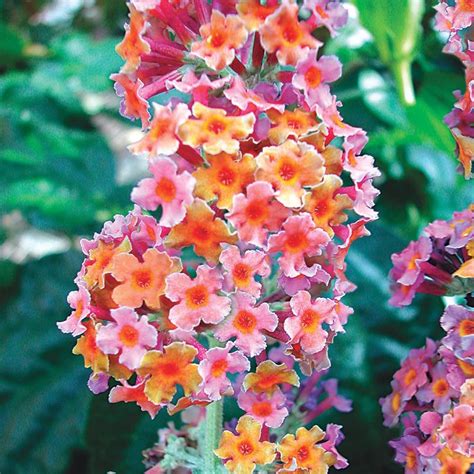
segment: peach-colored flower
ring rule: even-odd
[[[136,143],[129,146],[129,150],[135,154],[146,153],[150,158],[155,157],[161,154],[170,156],[177,151],[179,147],[179,140],[177,136],[179,127],[188,119],[191,113],[186,104],[178,104],[173,110],[170,105],[163,106],[153,102],[154,114],[150,125],[150,129],[142,139]]]
[[[439,432],[446,441],[448,447],[454,451],[460,452],[465,455],[470,455],[470,451],[474,443],[474,408],[470,405],[466,404],[456,406],[451,413],[444,415],[442,425]]]
[[[280,390],[276,390],[271,396],[264,393],[257,394],[251,391],[240,391],[238,398],[238,404],[240,408],[259,422],[271,428],[277,428],[281,426],[284,420],[288,415],[288,410],[285,406],[286,401],[286,397]]]
[[[249,185],[246,190],[246,195],[240,194],[234,196],[231,212],[227,214],[227,218],[237,230],[240,240],[253,244],[259,247],[264,247],[266,242],[269,231],[275,231],[279,229],[282,223],[290,215],[290,210],[284,207],[282,204],[275,200],[275,192],[272,188],[271,184],[264,181],[258,181]]]
[[[191,48],[192,54],[204,60],[207,66],[215,70],[219,71],[231,64],[235,57],[235,50],[241,48],[247,40],[248,34],[243,21],[236,15],[223,15],[219,10],[212,10],[210,22],[201,26],[199,32],[202,39],[192,43]]]
[[[94,373],[108,372],[109,367],[109,358],[101,351],[96,342],[97,330],[95,322],[91,320],[84,322],[86,330],[78,340],[72,351],[73,354],[78,355],[82,355],[84,359],[84,366],[91,369]]]
[[[251,154],[246,154],[240,159],[236,156],[223,153],[216,155],[211,155],[206,158],[209,164],[208,168],[202,167],[198,168],[193,175],[196,181],[195,195],[208,201],[218,198],[215,206],[221,209],[229,209],[232,204],[232,200],[235,194],[243,192],[246,186],[254,180],[255,161]]]
[[[279,201],[286,206],[296,208],[302,206],[302,198],[305,192],[304,187],[317,185],[322,179],[325,171],[323,159],[313,146],[300,142],[296,142],[292,140],[288,140],[281,145],[262,148],[262,152],[256,157],[257,165],[256,179],[261,180],[265,180],[271,183],[277,191],[276,196]]]
[[[252,474],[257,465],[264,465],[272,463],[275,458],[275,445],[267,441],[260,441],[261,429],[261,424],[250,416],[244,416],[240,418],[236,428],[237,435],[225,430],[222,435],[219,446],[214,452],[220,458],[226,460],[225,467],[230,473],[241,474]]]
[[[73,309],[73,310],[66,320],[61,322],[57,323],[58,328],[64,333],[70,333],[75,337],[85,332],[87,327],[82,322],[90,313],[90,308],[91,298],[89,293],[84,286],[78,286],[78,290],[70,292],[67,298],[67,302]]]
[[[128,25],[125,25],[125,34],[124,38],[115,48],[116,52],[126,61],[121,70],[126,73],[130,73],[136,70],[140,64],[142,55],[150,52],[150,46],[142,37],[146,27],[146,22],[143,15],[138,12],[132,3],[128,3],[130,21]]]
[[[278,3],[273,0],[268,1],[264,4],[259,0],[238,0],[236,7],[237,12],[244,23],[249,32],[257,31],[261,26],[267,17],[273,13],[278,7]]]
[[[319,184],[312,188],[311,191],[304,196],[304,204],[303,209],[310,213],[316,226],[323,229],[332,237],[335,233],[331,227],[345,222],[348,218],[344,211],[352,208],[353,202],[348,195],[338,192],[342,185],[342,181],[338,176],[332,175],[325,175],[324,180]]]
[[[230,312],[230,299],[224,296],[218,296],[217,293],[222,288],[223,278],[221,272],[215,268],[212,268],[206,265],[200,265],[196,271],[196,276],[193,280],[187,275],[183,273],[175,273],[169,276],[166,281],[166,296],[172,301],[178,303],[170,309],[169,316],[170,321],[180,329],[187,331],[191,330],[198,326],[202,321],[208,324],[216,324],[222,321],[226,315]]]
[[[243,382],[243,386],[246,391],[251,390],[257,393],[265,393],[269,395],[273,394],[281,384],[288,384],[299,387],[300,383],[299,378],[295,371],[287,367],[285,363],[277,364],[271,360],[266,360],[258,365],[255,372],[247,374]]]
[[[436,471],[440,474],[467,474],[472,464],[472,458],[459,453],[453,451],[447,447],[444,447],[436,456],[441,464],[439,471]]]
[[[223,219],[216,218],[215,214],[205,202],[197,198],[188,208],[184,220],[173,228],[165,240],[166,245],[177,248],[187,247],[193,245],[196,254],[205,257],[210,263],[216,263],[222,250],[221,243],[235,244],[237,240],[237,235],[231,234]]]
[[[160,296],[164,294],[165,286],[165,279],[169,274],[180,271],[182,267],[180,259],[175,257],[170,257],[165,253],[150,247],[143,255],[141,262],[133,254],[120,254],[114,257],[112,264],[112,276],[121,283],[112,290],[112,298],[119,306],[127,306],[131,308],[138,308],[144,303],[151,309],[160,309]]]
[[[275,53],[280,63],[284,65],[295,65],[300,59],[304,57],[309,49],[318,49],[321,43],[312,36],[309,27],[304,23],[299,21],[298,16],[299,6],[295,3],[285,0],[275,12],[266,18],[265,22],[260,29],[262,47],[269,53]]]
[[[142,377],[149,377],[146,382],[145,387],[145,393],[149,400],[155,404],[170,402],[177,391],[177,385],[180,385],[183,389],[185,397],[196,391],[202,380],[198,372],[198,368],[197,364],[192,363],[197,354],[197,350],[193,347],[182,342],[174,342],[164,347],[162,351],[150,351],[144,356],[140,367],[136,372]]]
[[[205,152],[209,154],[217,154],[224,152],[231,154],[236,154],[240,149],[239,141],[246,138],[252,133],[255,121],[255,116],[251,113],[239,116],[227,116],[226,110],[215,108],[209,108],[198,102],[195,102],[192,109],[194,119],[189,119],[180,126],[178,133],[179,136],[185,144],[195,148],[202,146]]]
[[[277,145],[281,144],[290,137],[297,139],[309,132],[317,129],[318,125],[314,112],[307,112],[296,108],[294,111],[286,110],[282,113],[275,110],[269,110],[267,114],[272,124],[272,126],[268,133],[268,137],[271,143]]]

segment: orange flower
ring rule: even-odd
[[[78,355],[82,355],[84,359],[84,367],[92,369],[93,373],[107,372],[109,368],[109,362],[108,358],[98,347],[96,343],[96,336],[97,332],[95,324],[92,320],[90,320],[83,323],[86,328],[86,330],[78,340],[72,351],[73,354]]]
[[[276,53],[279,62],[284,65],[296,65],[297,62],[304,57],[309,48],[314,49],[318,49],[321,43],[312,36],[310,31],[307,26],[298,20],[298,4],[285,1],[273,14],[266,18],[264,25],[260,28],[261,42],[264,49],[269,53]]]
[[[258,0],[239,0],[236,6],[236,9],[240,17],[243,21],[248,31],[253,32],[258,30],[268,16],[272,14],[278,7],[277,2],[268,2],[264,5]]]
[[[129,146],[129,150],[135,154],[146,153],[151,157],[156,157],[161,154],[169,156],[176,152],[179,146],[179,141],[177,137],[178,128],[188,119],[190,112],[186,104],[178,104],[173,111],[170,106],[163,106],[153,102],[154,111],[154,115],[150,125],[150,131],[138,142]]]
[[[332,226],[345,222],[348,217],[343,211],[352,207],[353,203],[351,199],[345,194],[336,194],[339,189],[342,185],[342,180],[338,177],[334,175],[326,175],[322,183],[312,188],[311,192],[306,194],[304,198],[304,209],[310,213],[316,225],[324,230],[332,237],[334,233]]]
[[[207,107],[196,101],[193,106],[192,111],[195,118],[187,120],[180,128],[178,133],[183,142],[188,145],[196,148],[202,145],[205,152],[209,154],[217,154],[223,152],[231,154],[236,154],[239,150],[239,140],[245,139],[252,133],[255,120],[255,116],[251,113],[240,116],[227,116],[226,110]]]
[[[467,253],[470,258],[465,261],[453,275],[462,278],[474,278],[474,241],[469,241],[466,246]]]
[[[164,294],[165,284],[165,279],[170,273],[179,272],[182,268],[179,258],[173,257],[171,258],[165,253],[150,247],[142,256],[142,261],[139,261],[133,254],[120,254],[114,257],[112,264],[112,273],[115,279],[121,282],[112,292],[112,299],[120,306],[126,306],[132,308],[138,308],[144,303],[151,309],[160,309],[160,296]]]
[[[125,25],[126,32],[123,40],[116,46],[115,50],[126,62],[122,68],[122,72],[130,73],[136,70],[140,64],[141,60],[141,55],[148,53],[151,51],[150,45],[142,39],[142,33],[144,32],[146,24],[144,17],[136,10],[132,3],[128,3],[130,21],[129,25]]]
[[[277,364],[270,360],[266,360],[258,365],[255,373],[248,373],[244,380],[243,385],[245,390],[251,390],[257,393],[265,392],[269,395],[273,394],[280,384],[287,383],[299,387],[299,380],[298,376],[294,370],[290,369],[284,364]]]
[[[217,195],[218,199],[216,203],[218,208],[225,209],[230,209],[234,195],[241,192],[254,180],[255,162],[254,158],[248,154],[244,155],[240,160],[234,159],[237,157],[224,153],[207,157],[210,167],[206,168],[201,167],[193,174],[197,181],[195,189],[195,195],[209,201],[213,200]]]
[[[262,151],[256,158],[258,168],[256,175],[256,179],[270,182],[277,191],[277,200],[287,207],[300,207],[302,204],[302,198],[304,194],[304,186],[313,186],[319,183],[324,175],[325,170],[322,157],[313,146],[304,143],[288,140],[280,146],[265,147]]]
[[[439,470],[439,474],[465,474],[469,471],[472,461],[469,457],[465,456],[446,447],[438,453],[437,457],[441,464],[441,469]]]
[[[272,463],[275,458],[275,444],[267,441],[260,441],[261,430],[262,426],[250,416],[247,415],[240,418],[236,428],[237,435],[225,430],[222,434],[219,446],[214,452],[220,459],[227,459],[225,466],[228,471],[232,473],[245,474],[250,474],[254,472],[256,465],[266,465]]]
[[[465,178],[471,177],[472,173],[472,163],[474,159],[474,138],[467,136],[463,135],[458,128],[452,128],[451,132],[456,142],[458,154],[458,158],[464,170],[464,174]]]
[[[212,13],[210,23],[201,26],[199,32],[203,40],[193,42],[191,49],[192,54],[204,60],[207,66],[218,71],[231,64],[235,57],[235,50],[241,48],[247,40],[248,34],[243,21],[236,15],[230,15],[224,16],[219,10],[213,10]]]
[[[130,252],[131,248],[131,244],[128,238],[125,238],[118,246],[115,242],[106,243],[102,240],[98,240],[97,247],[89,251],[89,259],[92,263],[86,266],[86,272],[84,280],[90,289],[97,285],[102,289],[105,285],[105,275],[112,273],[112,260],[117,255]]]
[[[294,111],[286,110],[282,113],[275,110],[270,110],[266,112],[271,122],[274,126],[269,130],[268,136],[271,143],[278,145],[284,142],[289,137],[298,138],[310,131],[317,129],[317,122],[314,113],[307,112],[302,110],[297,109]]]
[[[237,235],[231,234],[223,220],[215,217],[215,214],[207,204],[200,199],[196,199],[187,209],[187,213],[183,221],[179,224],[173,227],[166,239],[165,244],[171,247],[178,248],[186,247],[192,245],[196,254],[205,258],[212,263],[217,263],[219,257],[222,250],[221,243],[227,243],[232,244],[237,242]]]
[[[296,432],[296,436],[292,434],[288,434],[284,436],[277,448],[285,468],[295,467],[304,469],[308,474],[326,474],[328,471],[328,467],[333,465],[336,460],[334,455],[326,451],[321,447],[315,444],[324,438],[325,434],[318,426],[313,426],[309,431],[304,427],[300,427]]]
[[[183,389],[185,396],[188,396],[197,389],[202,379],[198,372],[198,365],[192,363],[197,353],[195,348],[182,342],[175,342],[163,348],[163,351],[149,351],[143,358],[139,369],[137,369],[137,373],[142,377],[150,376],[145,385],[145,393],[149,400],[156,404],[166,403],[171,401],[177,390],[177,385],[180,385]]]

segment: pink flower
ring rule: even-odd
[[[447,370],[445,364],[440,361],[430,372],[431,378],[431,382],[418,390],[416,396],[419,401],[426,403],[433,402],[433,406],[435,410],[441,413],[445,413],[451,408],[451,399],[459,396],[459,392],[453,389],[450,385],[447,379]]]
[[[394,266],[394,271],[396,274],[396,282],[405,285],[412,285],[416,282],[418,277],[422,272],[420,265],[424,262],[428,261],[431,255],[432,249],[432,245],[430,239],[422,236],[416,241],[412,241],[403,251],[398,254],[393,254],[391,258]]]
[[[332,300],[325,298],[317,298],[312,302],[310,292],[304,291],[300,291],[290,299],[290,306],[294,317],[289,317],[284,320],[284,329],[290,337],[290,344],[300,343],[303,350],[311,354],[317,353],[322,350],[326,344],[328,333],[322,326],[323,323],[331,324],[334,319],[335,315],[334,311],[335,304]]]
[[[215,347],[207,351],[205,358],[200,362],[198,370],[203,380],[203,392],[212,400],[218,400],[224,395],[231,395],[233,392],[232,385],[227,375],[229,373],[239,373],[250,370],[250,362],[242,353],[238,351],[231,353],[230,352],[234,345],[229,341],[224,348]]]
[[[153,348],[157,342],[157,332],[155,328],[149,324],[147,316],[138,317],[137,313],[132,308],[122,307],[117,309],[111,310],[111,315],[113,322],[99,328],[96,339],[98,347],[106,354],[116,354],[120,353],[119,362],[132,370],[138,368],[144,355],[148,349]]]
[[[277,428],[281,426],[284,420],[288,415],[288,410],[285,406],[286,398],[284,394],[278,389],[270,395],[263,393],[257,394],[249,389],[247,392],[241,391],[238,397],[238,406],[260,423],[272,428]]]
[[[263,303],[258,306],[255,305],[256,299],[247,293],[237,292],[233,297],[233,307],[231,315],[221,326],[216,329],[215,336],[222,341],[226,341],[232,337],[236,337],[236,346],[247,354],[253,357],[259,354],[266,346],[264,331],[272,332],[276,329],[278,322],[277,316],[271,312],[267,303]]]
[[[73,309],[73,310],[66,320],[61,322],[57,323],[58,328],[64,333],[70,333],[75,337],[85,332],[87,328],[82,324],[82,320],[90,314],[90,310],[89,308],[91,301],[90,295],[87,289],[80,284],[77,291],[70,292],[67,298],[68,303]]]
[[[221,274],[218,270],[207,265],[200,265],[196,271],[196,276],[193,280],[187,275],[183,273],[176,273],[169,276],[166,281],[166,289],[165,294],[171,301],[179,303],[170,309],[169,318],[178,328],[187,331],[191,330],[197,326],[203,321],[209,324],[217,324],[223,320],[230,310],[230,299],[216,294],[222,288],[223,278]]]
[[[337,0],[304,0],[303,4],[305,8],[310,10],[313,16],[312,21],[318,26],[326,26],[332,36],[335,36],[336,30],[342,27],[346,24],[348,17],[348,10]]]
[[[420,455],[417,448],[420,446],[420,441],[417,436],[409,435],[404,435],[402,438],[389,442],[390,446],[396,450],[395,460],[398,462],[406,465],[404,473],[409,474],[417,474],[423,471],[423,467],[420,459]]]
[[[401,367],[394,375],[394,380],[396,380],[401,390],[401,395],[403,400],[408,400],[412,398],[420,387],[427,383],[428,379],[427,376],[428,366],[423,360],[418,357],[411,356],[409,355],[403,362]]]
[[[177,137],[178,128],[184,123],[191,114],[191,112],[186,104],[178,104],[173,111],[170,105],[163,106],[153,102],[154,112],[154,116],[151,122],[149,132],[138,142],[129,146],[130,151],[134,154],[146,153],[150,157],[155,157],[161,154],[169,156],[176,152],[179,147],[179,141]]]
[[[392,388],[392,393],[385,397],[380,399],[379,402],[381,405],[384,418],[384,425],[388,427],[394,426],[399,420],[400,416],[404,410],[407,403],[406,401],[402,399],[401,392],[397,382],[394,379],[391,384]]]
[[[224,269],[227,270],[226,278],[229,284],[229,288],[235,287],[237,289],[248,293],[256,297],[260,296],[262,284],[254,280],[254,275],[259,275],[263,278],[269,277],[271,271],[269,260],[266,254],[260,251],[252,250],[246,251],[242,257],[237,246],[229,246],[220,254],[220,261]]]
[[[162,214],[160,220],[160,224],[167,227],[172,227],[183,220],[186,212],[186,208],[193,200],[193,191],[195,183],[195,179],[191,174],[186,171],[178,174],[176,164],[166,157],[162,157],[153,160],[149,165],[149,169],[153,175],[153,178],[145,178],[138,183],[138,186],[133,189],[131,197],[132,201],[147,210],[155,211],[159,205],[162,209]]]
[[[304,59],[299,61],[296,66],[296,72],[293,78],[292,82],[295,87],[304,91],[305,98],[311,108],[318,98],[317,92],[319,88],[327,88],[327,83],[333,82],[341,77],[342,67],[336,56],[323,56],[317,60],[317,51],[309,53]]]
[[[455,407],[451,413],[444,415],[442,424],[440,429],[440,433],[446,441],[448,447],[467,456],[472,456],[472,446],[474,442],[474,407],[465,404]]]
[[[474,357],[474,311],[459,305],[449,305],[446,309],[441,319],[441,325],[447,334],[442,341],[443,345],[449,348],[459,357],[463,359],[467,357]]]
[[[257,181],[247,186],[246,195],[242,194],[234,195],[232,211],[226,216],[236,229],[240,240],[253,244],[259,247],[264,247],[267,239],[268,232],[278,230],[283,222],[290,213],[282,204],[275,200],[275,193],[272,187],[268,182],[261,181]]]
[[[324,231],[316,227],[309,213],[302,213],[298,215],[289,217],[283,224],[283,230],[269,238],[268,247],[269,253],[283,252],[278,261],[284,274],[289,277],[295,277],[301,274],[308,276],[313,276],[318,269],[314,267],[308,267],[305,261],[305,257],[311,257],[321,255],[323,247],[330,241],[329,235]]]

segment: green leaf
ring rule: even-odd
[[[25,41],[20,32],[19,32],[10,26],[0,21],[0,65],[4,66],[8,66],[13,64],[22,58],[25,45]]]

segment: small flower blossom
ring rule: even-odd
[[[251,113],[239,116],[228,116],[226,110],[215,108],[209,108],[198,102],[192,106],[192,111],[194,119],[189,119],[179,127],[179,136],[184,143],[192,147],[202,146],[206,153],[215,155],[224,152],[231,154],[236,154],[239,150],[239,140],[246,138],[252,133],[255,122],[255,116]]]
[[[130,385],[125,382],[121,385],[118,385],[112,388],[109,394],[109,402],[111,403],[126,402],[124,403],[134,402],[140,407],[142,411],[146,411],[150,416],[153,419],[160,410],[162,405],[151,402],[145,393],[145,387],[146,381],[144,380],[134,385]]]
[[[225,394],[229,394],[233,393],[232,386],[227,374],[232,373],[238,373],[250,370],[250,362],[240,351],[230,352],[233,346],[232,342],[228,342],[224,348],[215,347],[206,352],[206,358],[201,361],[198,369],[203,381],[203,391],[208,395],[211,400],[219,400]]]
[[[256,274],[264,278],[269,276],[271,272],[267,256],[264,252],[253,250],[247,250],[242,257],[237,246],[228,246],[221,254],[220,261],[224,269],[228,272],[226,276],[229,286],[245,292],[255,297],[259,297],[261,292],[262,285],[254,279]]]
[[[450,413],[444,415],[442,424],[440,428],[440,434],[446,441],[448,447],[452,450],[468,456],[472,453],[474,442],[474,408],[469,405],[459,405]]]
[[[298,139],[309,132],[317,129],[317,121],[314,113],[310,113],[303,110],[296,109],[295,111],[287,110],[280,112],[276,110],[269,110],[267,113],[272,125],[268,133],[268,137],[271,143],[275,145],[279,145],[285,142],[290,137],[296,139]]]
[[[228,209],[232,206],[232,202],[234,195],[243,192],[247,185],[254,181],[255,161],[251,155],[247,154],[240,158],[224,153],[220,153],[217,155],[211,155],[206,158],[209,164],[209,168],[199,168],[193,175],[196,181],[195,195],[207,201],[213,200],[217,197],[216,206],[221,209]]]
[[[82,355],[84,359],[84,366],[87,368],[91,368],[94,374],[108,371],[109,365],[109,358],[101,351],[96,342],[97,330],[95,323],[92,321],[88,321],[83,324],[86,326],[86,330],[78,340],[72,351],[75,355]]]
[[[328,243],[330,239],[326,232],[316,227],[311,217],[308,213],[303,213],[299,215],[289,217],[283,224],[283,230],[269,238],[268,247],[270,253],[282,252],[282,256],[278,260],[281,268],[284,274],[289,277],[297,277],[302,273],[307,276],[313,276],[317,270],[317,266],[308,267],[306,262],[305,257],[312,257],[320,255],[323,249]]]
[[[430,371],[431,382],[419,390],[416,395],[417,399],[421,402],[433,402],[433,406],[436,411],[442,413],[446,413],[449,409],[451,405],[451,399],[456,397],[459,395],[450,385],[447,379],[447,371],[444,364],[438,364]]]
[[[131,197],[132,201],[136,203],[145,209],[154,211],[161,205],[162,212],[160,220],[160,224],[166,227],[172,227],[182,221],[186,212],[186,207],[192,203],[193,199],[193,189],[195,184],[195,180],[186,170],[178,174],[176,164],[167,158],[163,157],[152,160],[150,163],[149,170],[153,174],[153,178],[146,178],[140,181],[133,191]]]
[[[307,53],[309,49],[318,49],[321,43],[312,36],[308,27],[306,24],[298,20],[298,5],[289,1],[284,1],[276,11],[266,18],[264,25],[260,28],[261,42],[264,49],[269,53],[276,53],[279,62],[283,65],[294,65]]]
[[[148,157],[157,157],[160,155],[165,155],[169,156],[173,154],[178,150],[179,142],[177,135],[179,127],[187,120],[191,113],[185,104],[179,104],[173,109],[169,106],[164,106],[154,103],[153,106],[154,111],[153,118],[150,124],[150,129],[140,141],[134,144],[129,146],[129,150],[135,154],[146,153]]]
[[[290,212],[283,205],[275,200],[275,193],[270,184],[264,181],[256,181],[248,186],[246,190],[246,195],[242,194],[235,195],[231,211],[227,216],[228,219],[237,230],[238,235],[241,240],[246,241],[260,247],[264,247],[266,242],[269,231],[277,231]]]
[[[322,350],[325,346],[328,335],[327,331],[323,329],[322,324],[325,323],[330,325],[334,319],[334,312],[335,304],[332,300],[324,298],[318,298],[311,302],[311,295],[306,291],[300,291],[290,299],[290,305],[293,315],[285,319],[284,326],[285,330],[290,337],[290,343],[294,344],[299,343],[304,351],[313,354]]]
[[[260,423],[271,428],[277,428],[281,426],[284,420],[288,415],[288,410],[285,406],[286,398],[281,391],[277,390],[270,397],[264,393],[257,394],[251,391],[241,392],[238,397],[238,406]]]
[[[193,245],[196,254],[204,257],[211,263],[216,263],[222,250],[221,244],[225,243],[232,244],[236,243],[236,236],[232,234],[222,219],[218,218],[209,206],[203,200],[197,199],[187,208],[186,216],[183,221],[174,227],[166,239],[166,244],[171,247],[180,248]]]
[[[248,293],[238,292],[233,297],[233,307],[230,317],[216,330],[215,335],[220,341],[226,341],[233,337],[237,337],[235,343],[237,347],[247,354],[253,357],[261,352],[266,346],[266,338],[263,331],[274,331],[278,323],[278,317],[272,312],[271,312],[267,303],[262,303],[256,307],[256,299]]]
[[[277,390],[279,385],[284,384],[288,384],[299,387],[300,382],[298,376],[294,370],[289,368],[284,364],[277,364],[271,360],[266,360],[257,366],[255,373],[248,373],[244,380],[243,386],[246,391],[250,390],[256,393],[264,393],[271,395]]]
[[[110,311],[113,322],[99,328],[96,339],[97,344],[102,351],[106,354],[120,354],[118,361],[131,370],[138,368],[142,358],[149,349],[155,346],[157,342],[157,332],[155,328],[149,324],[146,315],[139,318],[136,312],[126,307],[124,307]]]
[[[235,15],[224,15],[217,10],[213,10],[210,21],[210,23],[201,26],[199,32],[203,40],[193,42],[191,50],[192,54],[204,60],[209,68],[219,71],[231,64],[235,57],[235,50],[241,48],[247,40],[248,34],[242,19]]]
[[[278,4],[275,2],[268,2],[263,4],[258,0],[238,0],[236,7],[238,14],[243,21],[248,31],[251,32],[257,31],[261,26],[263,21],[278,8]]]
[[[112,275],[120,284],[113,289],[112,294],[112,298],[118,305],[125,306],[132,308],[139,308],[144,302],[149,308],[156,309],[160,309],[160,296],[164,294],[165,286],[165,278],[170,274],[181,270],[181,262],[175,257],[170,258],[166,253],[153,249],[149,249],[142,255],[142,261],[139,261],[133,254],[120,254],[114,257],[112,265]]]
[[[183,273],[170,274],[166,281],[166,297],[172,301],[178,303],[171,308],[169,314],[170,321],[180,329],[190,331],[202,322],[209,324],[216,324],[222,321],[230,311],[230,299],[224,296],[218,296],[217,293],[222,288],[223,278],[219,271],[206,265],[200,265],[196,271],[196,276],[193,280],[187,275]]]
[[[73,309],[73,310],[66,320],[61,322],[57,323],[58,328],[65,333],[70,333],[74,336],[78,336],[86,331],[86,327],[82,322],[90,313],[90,308],[91,298],[89,293],[84,286],[79,285],[78,290],[70,292],[67,298],[67,302]]]
[[[315,148],[310,145],[303,143],[298,143],[292,140],[288,140],[280,146],[272,147],[265,147],[262,151],[256,158],[258,168],[256,175],[256,179],[269,181],[277,191],[276,195],[278,200],[285,206],[294,208],[301,207],[304,193],[304,186],[312,186],[317,184],[321,181],[324,174],[324,167],[322,158]]]
[[[240,418],[236,428],[237,435],[225,430],[222,435],[219,446],[214,452],[220,458],[226,460],[225,466],[230,473],[249,474],[253,473],[257,465],[266,465],[272,463],[275,458],[275,445],[267,441],[260,441],[261,429],[261,424],[250,416],[244,416]]]
[[[144,391],[149,400],[157,405],[171,401],[177,390],[177,385],[180,385],[183,389],[185,396],[189,395],[197,389],[202,380],[198,372],[198,368],[197,364],[192,363],[195,358],[197,353],[196,349],[182,342],[175,342],[163,348],[163,351],[150,351],[146,353],[137,372],[142,377],[149,377],[146,382]]]
[[[296,435],[290,434],[285,435],[277,447],[279,453],[285,468],[300,469],[312,474],[322,474],[327,473],[329,467],[335,463],[335,456],[317,444],[324,439],[325,434],[318,426],[314,426],[309,430],[304,427],[297,428]]]

